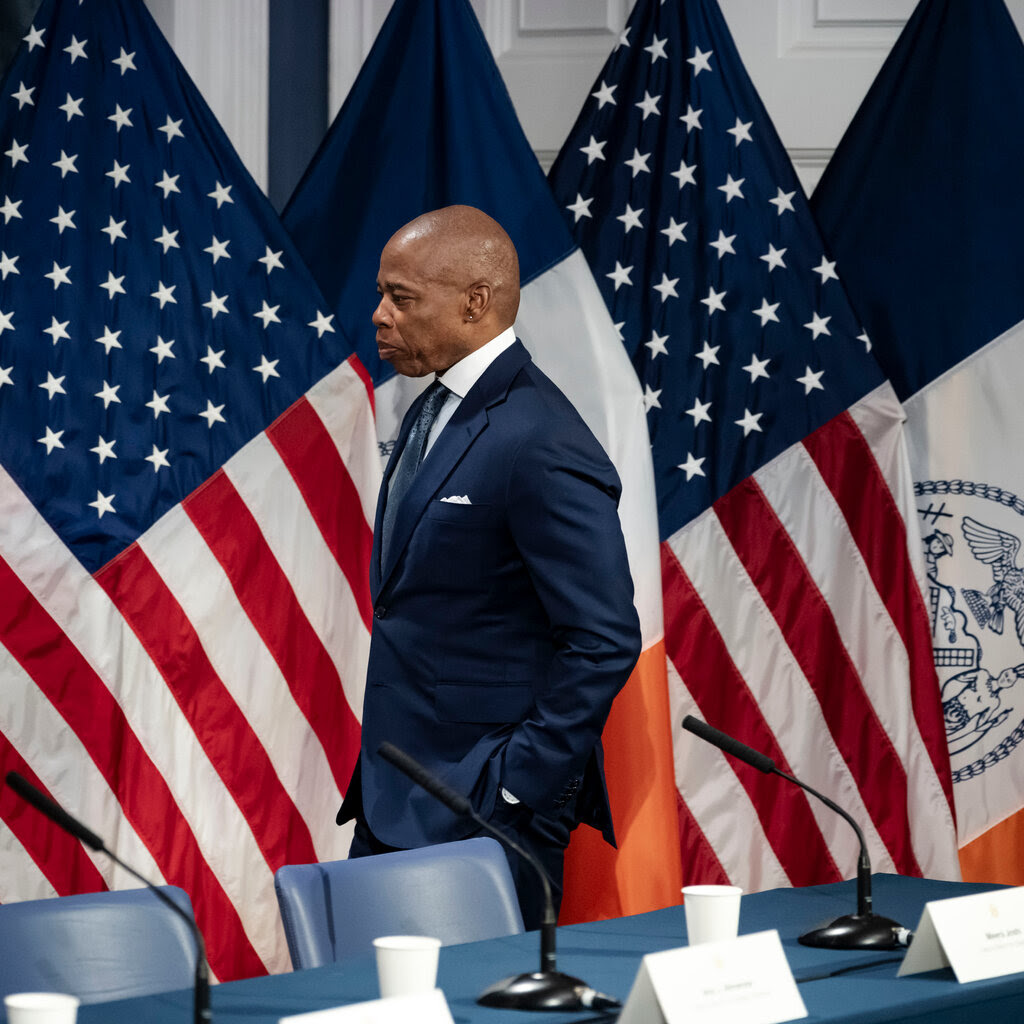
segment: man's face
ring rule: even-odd
[[[460,334],[464,325],[465,293],[453,285],[439,281],[431,273],[430,242],[421,240],[405,241],[392,239],[382,252],[377,284],[381,299],[373,315],[379,354],[402,375],[416,377],[446,370],[466,354],[468,349]]]

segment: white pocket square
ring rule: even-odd
[[[466,505],[471,505],[472,503],[467,495],[453,495],[451,496],[443,497],[439,500],[442,502]]]

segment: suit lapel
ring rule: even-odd
[[[387,582],[428,504],[488,422],[488,410],[505,400],[513,379],[531,356],[518,340],[493,361],[462,401],[451,419],[435,442],[405,495],[393,525],[393,535],[389,540],[388,562],[382,568],[380,580],[382,586]],[[380,565],[380,542],[378,534],[382,520],[383,500],[378,502],[374,541],[374,565]],[[411,421],[408,415],[404,422],[400,443],[404,443]],[[393,468],[394,452],[382,488],[386,486]],[[396,445],[395,453],[402,449]]]

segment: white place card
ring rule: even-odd
[[[627,1001],[618,1019],[620,1024],[775,1024],[807,1017],[807,1011],[796,985],[777,932],[773,930],[742,936],[732,939],[669,950],[644,956]]]
[[[1024,886],[928,902],[925,906],[912,943],[897,974],[902,976],[951,966],[959,983],[992,978],[1024,971]]]
[[[279,1018],[279,1024],[408,1024],[411,1020],[421,1024],[454,1024],[445,996],[439,988],[428,992],[369,1001]]]

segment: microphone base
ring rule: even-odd
[[[903,948],[897,937],[902,926],[891,919],[874,914],[858,915],[841,916],[828,925],[810,931],[800,936],[798,940],[801,945],[820,948],[841,949],[889,950]]]
[[[578,1010],[583,1008],[580,998],[580,991],[586,988],[586,983],[579,979],[556,971],[545,971],[521,974],[504,979],[489,986],[476,1000],[479,1005],[496,1008],[504,1008],[534,1011]]]

